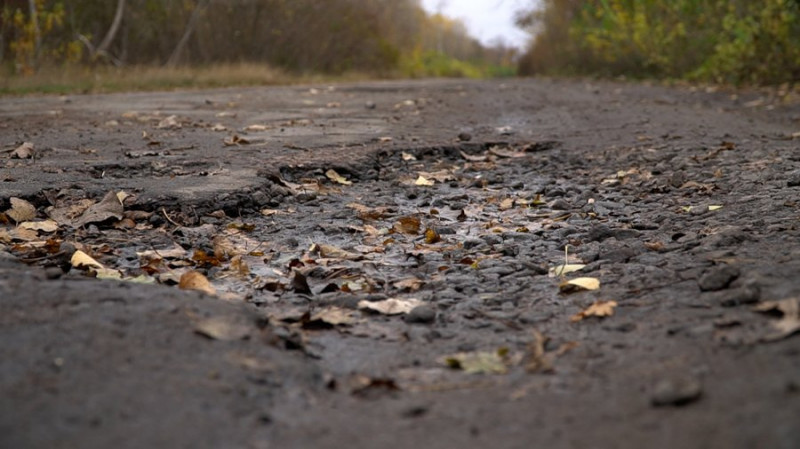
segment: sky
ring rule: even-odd
[[[503,38],[506,42],[518,47],[524,47],[528,35],[514,26],[514,15],[515,11],[531,5],[531,0],[422,0],[423,7],[431,13],[441,12],[446,16],[460,19],[465,23],[471,34],[485,44],[489,44],[491,40],[499,36]]]

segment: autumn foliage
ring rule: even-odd
[[[525,74],[539,73],[674,78],[742,84],[755,84],[793,82],[800,80],[800,0],[636,0],[542,0],[539,6],[520,17],[520,23],[536,35],[530,48],[521,60],[520,69]]]
[[[401,71],[405,74],[422,76],[435,75],[462,76],[482,74],[490,66],[511,66],[512,49],[504,48],[486,48],[468,34],[462,23],[440,16],[427,14],[416,0],[72,0],[6,0],[0,15],[0,61],[9,72],[20,74],[34,72],[42,66],[68,63],[125,65],[192,65],[261,63],[296,72],[341,73],[351,71],[382,73]]]

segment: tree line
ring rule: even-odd
[[[539,0],[537,5],[519,16],[519,25],[529,29],[534,37],[531,46],[520,60],[520,71],[525,74],[542,74],[593,75],[670,78],[742,84],[766,84],[795,83],[800,81],[800,0]]]
[[[514,49],[500,45],[489,49],[470,36],[462,23],[437,15],[428,15],[416,0],[36,0],[4,0],[0,18],[0,63],[14,73],[32,73],[44,66],[64,64],[159,65],[198,65],[248,62],[263,63],[293,71],[336,73],[359,71],[381,73],[399,70],[412,75],[464,75],[470,73],[435,73],[439,71],[464,72],[480,66],[511,66]]]

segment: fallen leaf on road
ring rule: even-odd
[[[782,318],[772,323],[775,332],[761,337],[762,341],[769,342],[780,340],[788,337],[800,331],[800,298],[789,298],[777,301],[769,301],[758,304],[753,310],[764,313],[775,312],[782,314]]]
[[[418,159],[413,155],[411,154],[406,152],[402,152],[401,155],[402,159],[405,161],[415,161]]]
[[[394,287],[403,290],[416,291],[420,289],[424,284],[424,282],[417,278],[413,277],[394,282]]]
[[[240,318],[236,317],[219,316],[205,319],[197,322],[194,326],[194,330],[196,333],[211,339],[223,341],[230,341],[241,340],[249,337],[253,326]]]
[[[372,302],[363,300],[358,303],[358,308],[364,310],[368,310],[387,315],[408,314],[412,309],[425,303],[417,299],[411,298],[407,299],[391,298],[385,300]]]
[[[251,143],[248,139],[239,136],[235,134],[223,139],[223,144],[226,146],[230,146],[247,145]]]
[[[405,216],[407,217],[402,217],[394,224],[393,229],[396,232],[412,235],[418,235],[420,231],[421,223],[420,218],[413,216]]]
[[[90,223],[100,223],[110,219],[120,220],[123,218],[124,210],[123,204],[120,200],[119,192],[109,191],[100,202],[91,206],[75,221],[74,226],[78,228]]]
[[[25,142],[19,146],[14,150],[13,150],[11,154],[11,158],[26,159],[33,157],[35,153],[34,144],[30,142]]]
[[[450,368],[463,370],[464,372],[474,374],[504,374],[509,370],[506,364],[505,357],[501,354],[502,350],[492,352],[463,352],[447,356],[442,359],[443,363]]]
[[[27,221],[20,224],[19,228],[48,233],[51,233],[57,231],[59,226],[57,222],[53,220],[46,220],[42,221]]]
[[[170,115],[159,122],[157,126],[158,129],[174,129],[182,127],[178,120],[176,115]]]
[[[577,322],[589,317],[606,317],[614,315],[614,308],[619,304],[615,301],[611,300],[612,301],[597,301],[585,309],[570,318],[570,322]]]
[[[352,182],[343,177],[334,170],[332,169],[328,169],[325,174],[330,180],[343,185],[352,185]]]
[[[344,325],[350,325],[357,322],[358,318],[353,311],[337,307],[329,307],[315,312],[309,316],[306,320],[303,320],[303,328],[312,328],[317,327],[321,324],[326,327]]]
[[[549,277],[555,277],[564,275],[578,271],[582,270],[586,266],[583,264],[562,264],[550,268],[549,273]]]
[[[202,273],[195,271],[188,271],[180,277],[179,288],[185,290],[194,290],[203,292],[211,295],[215,295],[216,291],[207,278]]]
[[[311,245],[310,252],[313,253],[318,253],[323,258],[327,258],[349,260],[358,260],[363,258],[361,254],[352,253],[332,245],[322,244],[315,244],[317,243]]]
[[[420,186],[431,186],[435,185],[435,181],[429,180],[420,174],[417,179],[414,182],[415,185]]]
[[[12,207],[6,211],[6,215],[12,219],[17,223],[33,220],[36,215],[36,208],[29,202],[23,199],[15,197],[11,197],[9,200]]]
[[[92,268],[101,269],[105,267],[90,256],[81,250],[77,250],[71,258],[70,262],[73,267],[78,269],[85,268]]]
[[[577,278],[563,282],[559,286],[560,290],[565,293],[570,293],[575,291],[584,290],[596,290],[600,288],[600,283],[599,279],[595,278],[587,277],[580,277],[582,278]]]
[[[721,205],[709,205],[708,208],[709,211],[715,211],[720,209],[724,207]]]
[[[431,228],[428,228],[425,232],[425,243],[430,244],[434,244],[439,242],[442,240],[440,234],[435,230]]]

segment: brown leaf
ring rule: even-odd
[[[611,300],[612,301],[597,301],[595,302],[587,308],[570,318],[570,321],[577,322],[589,317],[606,317],[614,315],[614,308],[619,304],[615,301]]]
[[[303,320],[303,328],[316,328],[321,326],[327,327],[343,325],[350,325],[356,323],[358,319],[354,312],[350,310],[337,307],[329,307],[315,312]]]
[[[11,154],[11,158],[24,159],[32,158],[35,154],[34,144],[30,142],[25,142],[17,147]]]
[[[185,290],[194,290],[203,292],[211,295],[215,295],[216,291],[207,278],[201,273],[197,271],[188,271],[180,277],[179,288]]]
[[[36,216],[36,208],[29,202],[21,198],[11,197],[9,200],[12,207],[6,211],[6,215],[12,219],[17,223],[33,220]]]
[[[411,216],[407,216],[399,218],[397,223],[394,224],[393,229],[396,232],[412,235],[418,235],[420,231],[421,223],[419,217]]]
[[[297,293],[309,295],[314,295],[307,281],[307,277],[304,274],[297,270],[294,270],[294,275],[292,279],[292,286],[293,290]]]
[[[109,191],[100,202],[89,207],[74,223],[74,227],[79,228],[87,224],[96,223],[100,223],[110,219],[120,220],[123,218],[124,208],[120,200],[117,192]]]

